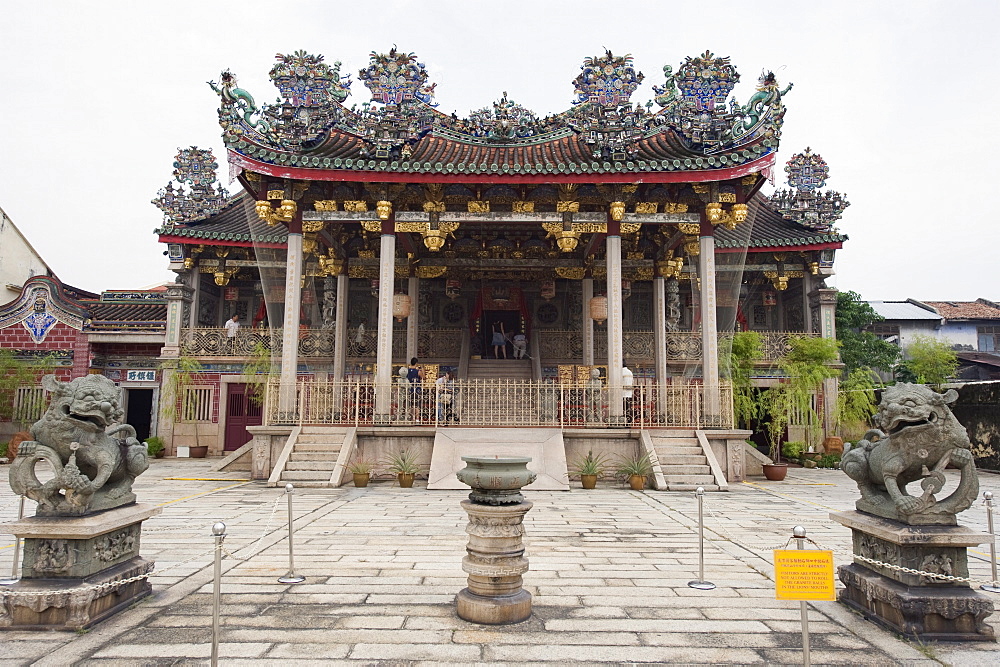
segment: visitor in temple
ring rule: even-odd
[[[504,324],[500,321],[495,321],[492,326],[492,343],[495,359],[499,359],[502,350],[504,360],[507,359],[506,352],[506,334],[504,330]]]
[[[513,355],[515,359],[522,359],[527,357],[526,349],[527,343],[526,336],[522,331],[518,331],[513,337],[512,341],[513,347]]]

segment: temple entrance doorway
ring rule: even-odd
[[[481,327],[483,338],[484,351],[483,358],[494,358],[493,335],[494,328],[500,333],[501,323],[506,336],[505,345],[507,359],[513,359],[512,337],[520,328],[520,313],[515,310],[492,310],[483,312]],[[501,348],[500,359],[504,358],[503,352]]]
[[[150,436],[150,432],[152,416],[153,389],[142,389],[126,388],[126,417],[125,422],[135,429],[137,438],[141,443]]]
[[[247,426],[257,426],[262,424],[262,401],[252,399],[252,390],[243,383],[228,383],[226,421],[224,443],[224,451],[234,451],[253,438],[247,430]]]

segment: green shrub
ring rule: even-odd
[[[0,443],[0,457],[6,457],[7,455],[9,443]]]
[[[799,441],[790,441],[782,444],[782,454],[787,459],[798,459],[806,449],[806,443]]]
[[[163,440],[157,436],[153,436],[148,438],[144,441],[147,446],[147,452],[149,456],[154,456],[158,453],[164,450],[165,446]]]
[[[821,456],[817,462],[818,467],[823,468],[838,468],[841,458],[838,454],[827,454],[822,456]]]

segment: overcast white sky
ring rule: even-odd
[[[662,83],[662,67],[709,50],[731,57],[743,78],[735,94],[745,103],[762,68],[774,69],[782,84],[792,81],[777,173],[792,154],[810,146],[831,164],[830,188],[846,193],[852,204],[839,227],[852,238],[839,254],[833,285],[875,299],[973,300],[978,297],[1000,299],[996,257],[1000,245],[995,198],[1000,170],[1000,125],[997,121],[1000,5],[996,0],[879,2],[688,2],[495,1],[267,2],[62,2],[0,0],[0,205],[64,282],[90,290],[139,288],[171,277],[153,231],[162,218],[150,200],[170,179],[176,150],[191,145],[213,148],[227,176],[216,113],[217,97],[205,83],[230,67],[259,102],[272,102],[277,94],[267,77],[275,53],[302,49],[344,62],[342,72],[358,73],[372,50],[413,50],[427,66],[441,110],[464,115],[497,99],[503,91],[541,115],[568,108],[574,79],[585,56],[630,52],[647,79],[632,100],[651,99],[650,85]],[[367,89],[356,81],[347,104],[365,102]]]

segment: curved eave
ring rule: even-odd
[[[549,183],[591,183],[597,181],[604,183],[687,183],[721,181],[739,178],[758,172],[767,173],[774,165],[777,155],[773,152],[737,166],[705,170],[651,171],[608,171],[590,170],[586,172],[514,174],[506,172],[489,170],[478,173],[456,173],[312,168],[279,165],[258,161],[229,148],[228,152],[230,164],[257,173],[279,178],[320,181],[359,182],[461,183],[480,183],[486,181],[493,183],[526,184]]]
[[[772,245],[761,241],[759,245],[737,246],[717,246],[715,251],[719,253],[754,252],[796,252],[808,250],[841,249],[844,241],[815,242],[811,239],[802,239],[802,243],[781,244],[788,242],[780,241]]]
[[[213,243],[235,247],[286,248],[286,242],[272,241],[274,240],[256,242],[246,239],[246,235],[198,236],[194,235],[164,234],[160,233],[158,239],[159,243],[196,244]],[[241,238],[228,238],[237,236]]]

